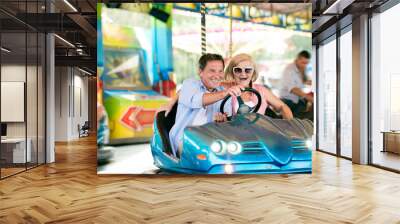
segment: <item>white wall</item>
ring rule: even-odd
[[[88,79],[89,78],[74,74],[74,93],[75,95],[73,96],[75,101],[74,104],[75,105],[73,109],[75,112],[73,113],[74,117],[72,125],[73,128],[72,131],[73,136],[78,136],[79,133],[77,128],[78,124],[83,125],[85,121],[88,121]],[[76,69],[75,72],[77,71]],[[78,73],[81,74],[83,73]]]
[[[88,78],[81,72],[78,69],[70,67],[56,67],[56,75],[55,108],[56,129],[55,138],[56,141],[70,141],[79,138],[78,128],[78,124],[82,126],[86,120],[88,122]]]
[[[68,75],[68,67],[56,67],[55,70],[55,141],[68,141],[68,119],[67,119],[69,115],[68,110],[68,102],[69,98],[68,94],[69,90],[68,90],[70,82],[69,80],[70,78]]]

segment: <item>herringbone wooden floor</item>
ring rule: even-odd
[[[57,145],[56,163],[40,167],[7,179],[0,181],[0,223],[158,223],[309,223],[400,223],[400,175],[372,167],[353,165],[348,161],[318,152],[314,154],[314,169],[312,175],[277,175],[225,176],[97,176],[96,171],[96,147],[94,138],[86,138],[78,142]]]

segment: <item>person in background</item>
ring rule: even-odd
[[[312,94],[307,93],[302,90],[307,85],[311,85],[311,80],[308,80],[306,73],[306,68],[310,61],[311,56],[309,52],[305,51],[301,51],[297,56],[294,62],[286,66],[284,70],[281,82],[280,96],[283,102],[284,102],[289,106],[293,113],[295,117],[301,118],[305,118],[313,120],[313,111],[312,107],[307,107],[307,103],[313,104],[314,98]]]
[[[229,114],[222,114],[218,111],[222,100],[228,95],[235,97],[241,94],[243,87],[239,85],[235,85],[225,89],[219,85],[224,77],[224,61],[221,55],[215,54],[204,54],[199,60],[199,74],[200,80],[192,78],[184,80],[181,88],[179,94],[178,104],[175,123],[170,131],[170,140],[174,155],[176,156],[181,155],[182,151],[183,136],[185,127],[190,126],[199,126],[213,121],[220,122],[226,121]],[[231,108],[231,104],[229,100],[225,105],[226,108]]]

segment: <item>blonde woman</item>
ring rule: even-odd
[[[247,87],[252,88],[256,90],[260,93],[262,101],[259,109],[256,113],[264,114],[268,106],[271,106],[275,111],[280,112],[284,119],[292,119],[293,115],[289,107],[277,97],[268,89],[262,85],[257,84],[253,83],[258,79],[258,72],[256,67],[250,55],[246,54],[238,54],[231,59],[225,71],[225,80],[228,82],[224,85],[227,87],[231,85],[241,85]],[[257,103],[257,99],[256,95],[250,92],[244,92],[240,95],[245,104],[250,107],[254,107]],[[234,96],[232,100],[233,114],[238,110],[239,105],[236,98]]]

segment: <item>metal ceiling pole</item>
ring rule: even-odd
[[[233,24],[232,17],[232,12],[233,12],[232,8],[232,4],[231,3],[227,3],[229,4],[230,20],[230,35],[229,50],[229,58],[233,57],[232,56],[232,44],[233,46],[232,39],[232,22]]]
[[[205,3],[201,3],[200,11],[201,15],[201,50],[203,56],[206,52],[206,17],[206,8]]]

